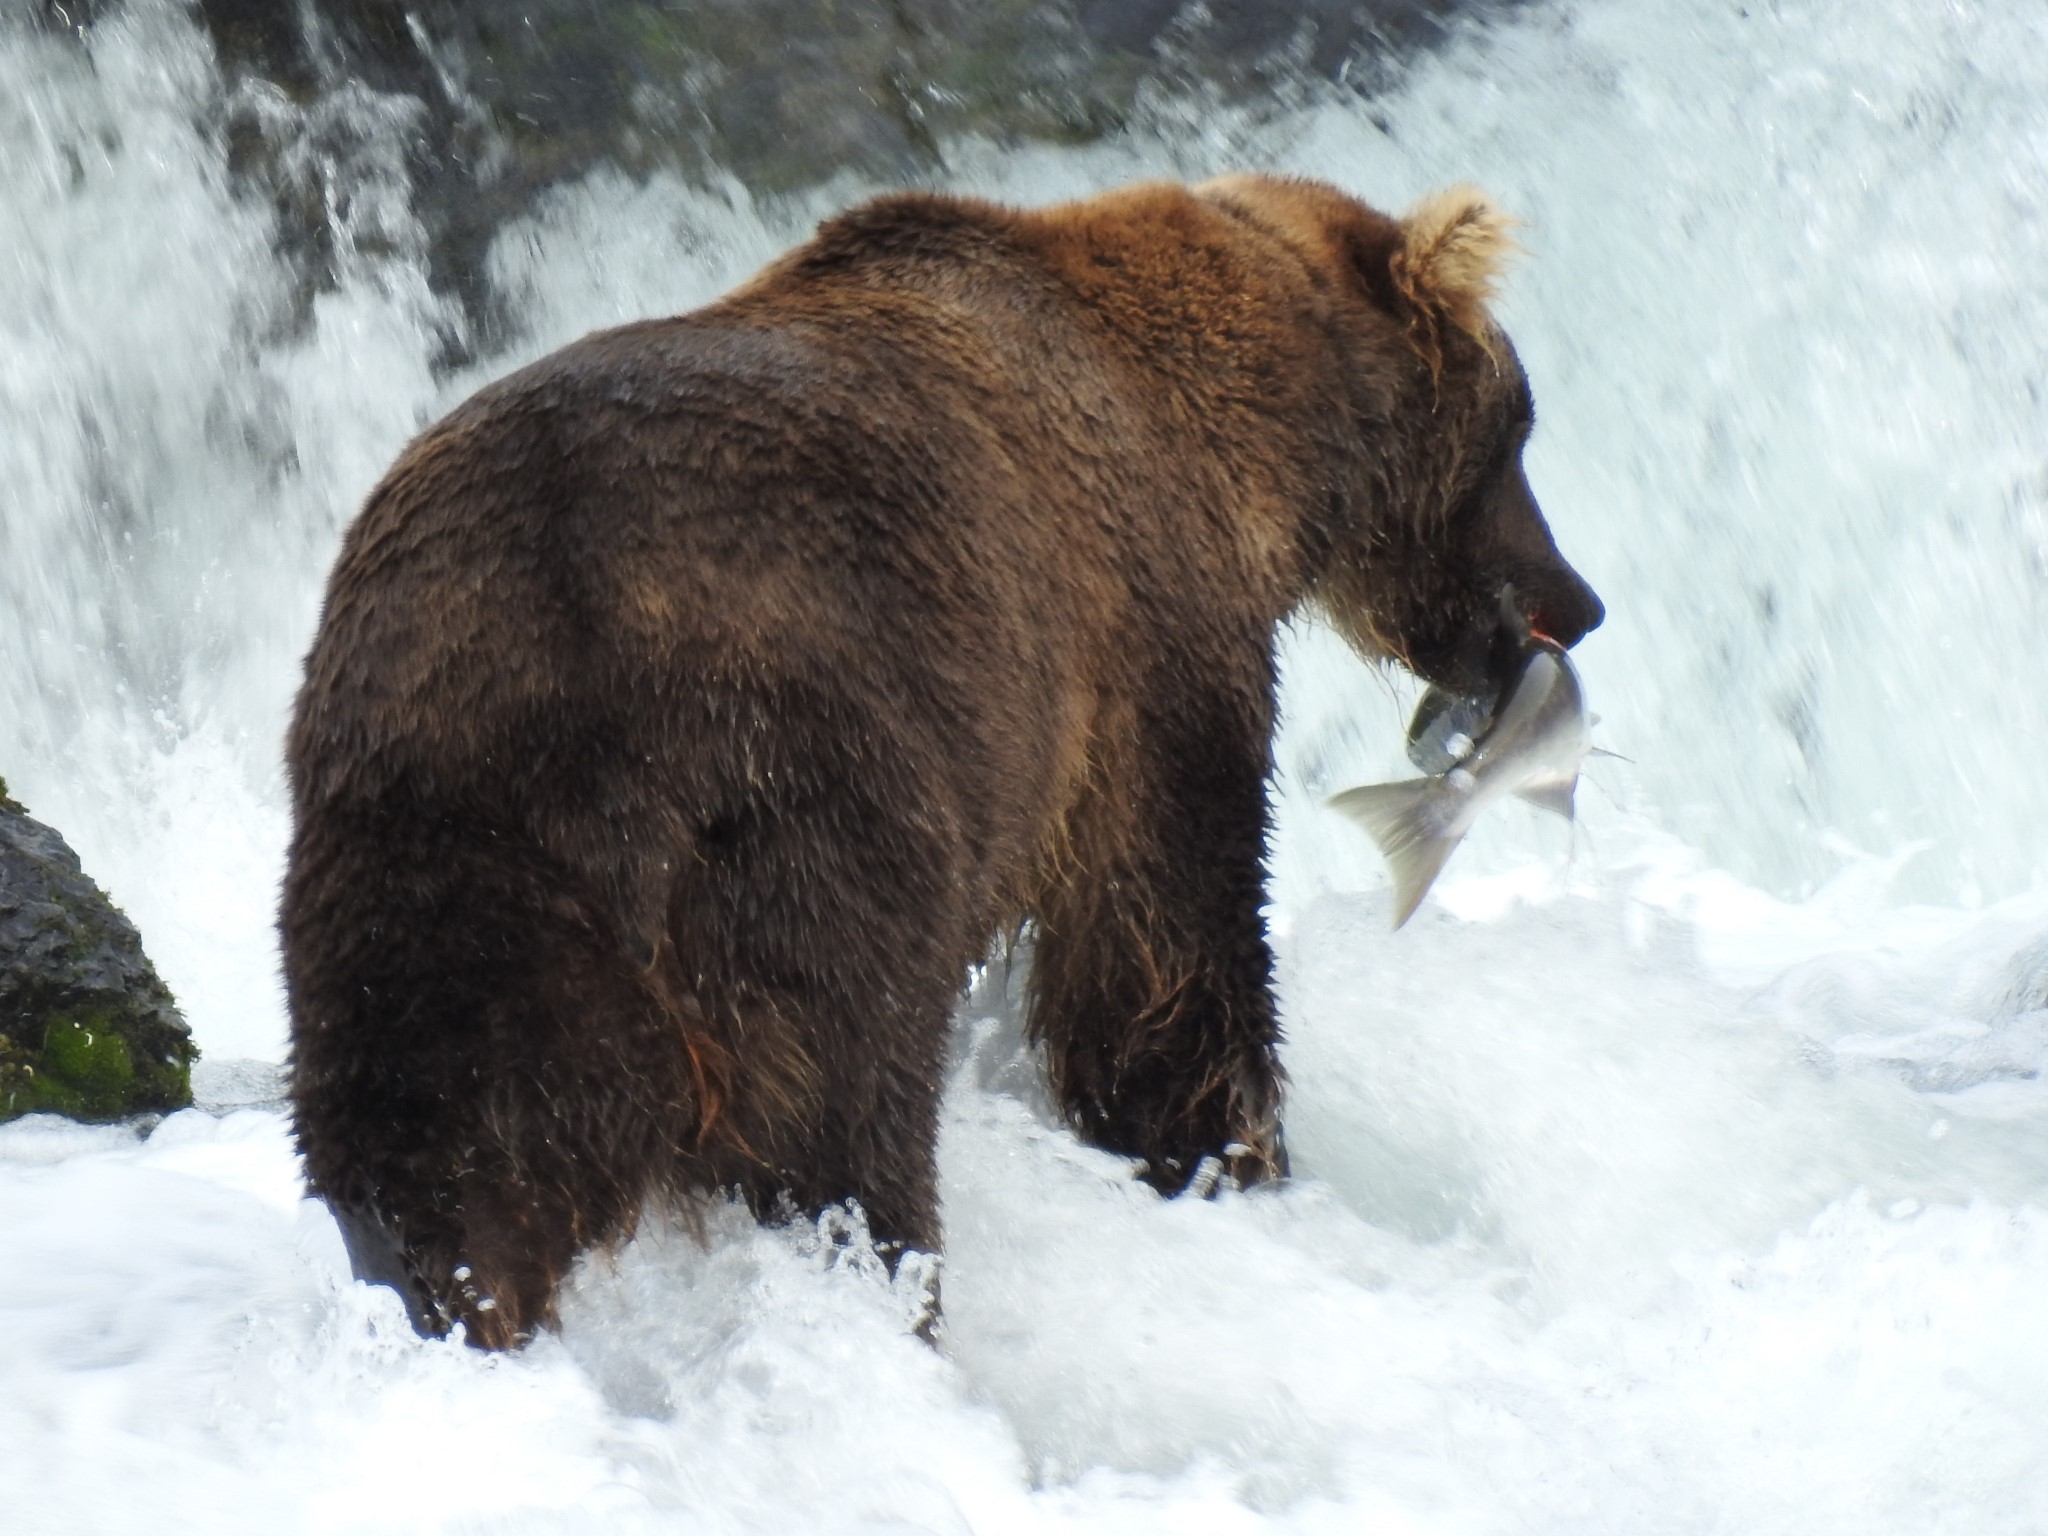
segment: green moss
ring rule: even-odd
[[[82,1117],[115,1117],[127,1111],[137,1076],[126,1044],[110,1027],[104,1016],[94,1015],[84,1019],[53,1020],[46,1031],[39,1078],[47,1091],[64,1093],[77,1099],[79,1107],[69,1112]]]
[[[62,1010],[48,1019],[39,1052],[6,1035],[0,1035],[0,1122],[30,1113],[55,1113],[86,1121],[116,1120],[142,1111],[184,1108],[191,1103],[190,1066],[196,1050],[173,1051],[168,1061],[137,1061],[109,1009]]]
[[[52,1018],[45,1032],[42,1051],[33,1053],[10,1049],[0,1075],[6,1082],[0,1094],[0,1114],[54,1112],[81,1119],[114,1119],[129,1111],[136,1074],[126,1043],[107,1028],[103,1014],[93,1013],[81,1018]]]
[[[4,811],[14,814],[25,814],[25,808],[10,797],[4,777],[0,777],[0,811]]]

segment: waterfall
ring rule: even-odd
[[[1224,109],[1160,116],[1145,133],[1078,150],[948,144],[945,184],[1030,203],[1136,177],[1262,164],[1329,178],[1393,208],[1445,181],[1476,178],[1523,218],[1528,257],[1503,305],[1540,403],[1530,474],[1563,548],[1608,598],[1611,620],[1581,651],[1603,743],[1628,761],[1596,763],[1577,857],[1599,861],[1644,825],[1680,838],[1709,862],[1781,895],[1809,890],[1851,857],[1910,851],[1900,888],[1925,899],[1973,904],[2038,882],[2048,692],[2030,685],[2048,622],[2048,355],[2028,340],[2048,327],[2048,131],[2036,110],[2044,21],[2017,7],[1897,3],[1843,28],[1816,6],[1613,4],[1530,8],[1418,62],[1390,95],[1251,122]],[[465,316],[431,285],[399,142],[418,103],[339,80],[306,105],[220,78],[192,15],[162,0],[134,0],[78,37],[16,26],[0,35],[0,238],[10,288],[0,398],[0,768],[136,912],[203,1028],[239,1053],[276,1051],[267,915],[283,838],[277,742],[326,565],[357,502],[408,435],[481,381],[592,326],[703,302],[866,188],[853,182],[759,199],[741,185],[600,170],[548,194],[497,232],[484,277],[515,322],[464,366],[439,366]],[[1326,634],[1289,635],[1276,875],[1354,885],[1380,878],[1370,848],[1319,823],[1320,791],[1392,769],[1405,688],[1354,666]],[[259,119],[282,148],[273,171],[325,206],[335,236],[328,282],[304,295],[273,203],[230,175],[229,112]],[[1477,871],[1564,846],[1526,819],[1483,830],[1463,865]]]

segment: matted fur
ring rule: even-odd
[[[1501,681],[1502,594],[1566,644],[1599,621],[1599,602],[1559,555],[1518,467],[1530,401],[1505,339],[1471,330],[1505,246],[1502,220],[1462,193],[1400,222],[1316,182],[1241,176],[1200,189],[1150,184],[1037,211],[910,193],[857,207],[713,306],[591,335],[481,391],[407,447],[343,540],[286,744],[295,819],[280,914],[296,1135],[311,1185],[340,1218],[360,1271],[400,1284],[421,1327],[504,1348],[553,1321],[557,1286],[580,1250],[623,1240],[645,1202],[736,1188],[763,1217],[857,1199],[885,1250],[938,1248],[937,1124],[951,1010],[968,969],[1027,922],[1034,936],[1028,1025],[1069,1122],[1165,1192],[1284,1173],[1279,1042],[1261,905],[1277,624],[1315,602],[1366,652],[1475,692]]]

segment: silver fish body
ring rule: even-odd
[[[1454,849],[1490,803],[1512,794],[1570,819],[1580,764],[1591,749],[1589,720],[1580,679],[1564,650],[1541,644],[1532,653],[1501,706],[1474,743],[1454,736],[1436,749],[1453,760],[1444,772],[1433,777],[1353,788],[1333,796],[1328,803],[1361,823],[1375,838],[1389,862],[1396,885],[1395,927],[1401,926],[1412,915]]]

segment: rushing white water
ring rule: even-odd
[[[50,1531],[183,1530],[787,1530],[2036,1532],[2048,1524],[2048,1211],[2048,862],[2039,843],[2048,696],[2033,685],[2048,627],[2048,16],[2012,5],[1607,1],[1531,8],[1417,67],[1396,96],[1256,130],[1204,118],[1082,153],[952,146],[949,184],[1029,203],[1142,176],[1280,164],[1396,206],[1444,180],[1476,179],[1525,216],[1529,257],[1504,306],[1540,402],[1530,473],[1564,549],[1608,599],[1610,620],[1580,651],[1611,758],[1593,764],[1577,830],[1503,810],[1398,935],[1370,846],[1318,807],[1327,789],[1396,771],[1406,688],[1361,668],[1319,630],[1288,635],[1271,866],[1298,1180],[1283,1192],[1165,1204],[1053,1126],[1002,997],[965,1008],[945,1133],[948,1341],[936,1354],[902,1333],[902,1305],[860,1245],[714,1215],[709,1247],[657,1231],[579,1280],[563,1333],[508,1361],[412,1340],[389,1296],[349,1284],[331,1222],[305,1203],[277,1111],[178,1115],[149,1137],[30,1121],[0,1131],[0,1525]],[[341,87],[310,106],[245,100],[299,147],[291,172],[345,215],[334,288],[297,314],[268,210],[231,192],[217,131],[226,92],[179,5],[131,0],[89,47],[0,27],[0,770],[131,911],[196,1027],[212,1099],[261,1098],[284,1037],[269,924],[284,834],[277,742],[338,530],[405,437],[483,379],[593,326],[708,299],[863,187],[788,203],[594,175],[499,237],[490,274],[525,326],[513,350],[448,379],[432,363],[459,318],[429,292],[396,143],[408,104]]]

